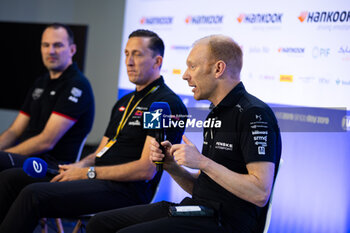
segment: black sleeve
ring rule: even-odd
[[[34,90],[34,86],[32,86],[29,90],[27,94],[24,102],[20,109],[20,111],[21,111],[29,115],[29,116],[31,115],[30,108],[30,104],[32,100],[32,94]]]
[[[257,161],[268,161],[276,163],[277,158],[280,144],[279,143],[279,133],[276,120],[271,114],[270,112],[263,108],[256,107],[247,110],[243,115],[240,122],[242,129],[240,139],[240,146],[243,153],[243,156],[246,163]]]
[[[80,80],[73,82],[67,83],[66,87],[60,95],[55,106],[54,105],[53,111],[54,111],[67,116],[73,119],[78,120],[90,107],[94,100],[91,87],[87,80]]]

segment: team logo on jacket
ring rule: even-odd
[[[35,88],[32,94],[32,98],[35,100],[38,100],[36,99],[40,98],[41,94],[43,93],[44,89],[40,88]]]
[[[258,154],[261,155],[265,155],[265,147],[263,146],[259,146],[258,149]]]
[[[216,142],[215,144],[215,148],[218,149],[230,151],[234,150],[233,149],[233,144],[224,142]]]
[[[143,112],[139,110],[137,110],[134,115],[137,116],[142,116]]]
[[[76,103],[78,102],[78,98],[81,97],[82,93],[82,90],[79,89],[75,87],[73,87],[71,91],[71,97],[70,95],[68,99],[73,102]]]
[[[141,126],[141,122],[138,120],[134,120],[136,121],[130,121],[128,124],[128,125],[133,126]]]
[[[75,87],[73,87],[71,91],[71,94],[75,97],[80,97],[82,94],[82,90],[79,89]]]

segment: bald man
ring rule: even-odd
[[[135,206],[101,213],[94,216],[90,221],[87,227],[87,232],[149,233],[162,232],[172,233],[185,232],[209,232],[262,232],[264,225],[268,202],[278,167],[281,154],[281,141],[279,128],[275,116],[271,110],[265,103],[248,93],[240,79],[240,73],[242,66],[242,50],[229,36],[216,35],[199,39],[194,45],[187,59],[187,69],[183,76],[190,86],[196,100],[206,99],[212,102],[213,108],[207,118],[221,121],[221,128],[210,127],[204,128],[204,136],[203,149],[201,154],[186,136],[183,137],[184,144],[178,144],[172,145],[169,141],[161,142],[166,149],[164,155],[156,141],[152,139],[150,160],[154,161],[164,160],[164,168],[181,187],[193,197],[186,198],[179,204],[164,201],[148,205]],[[182,166],[199,170],[199,173],[192,174]]]

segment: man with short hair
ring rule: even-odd
[[[194,45],[187,59],[187,69],[183,76],[190,86],[196,100],[206,99],[212,102],[213,107],[207,118],[221,121],[221,127],[210,126],[204,129],[204,140],[201,154],[187,137],[183,136],[184,144],[173,144],[167,141],[161,143],[165,149],[165,154],[159,149],[159,145],[155,140],[151,141],[151,161],[159,161],[164,159],[164,168],[181,187],[193,197],[186,198],[179,204],[164,201],[147,205],[141,205],[103,212],[96,215],[88,222],[87,233],[105,232],[131,233],[146,233],[165,232],[169,233],[188,232],[232,232],[237,233],[262,232],[264,222],[271,191],[279,164],[281,153],[281,141],[279,128],[275,117],[271,109],[259,99],[247,93],[240,79],[240,73],[242,66],[242,52],[240,48],[231,38],[220,35],[215,35],[200,39]],[[194,169],[199,169],[199,173],[195,174],[191,173],[182,166]]]
[[[21,167],[26,159],[31,156],[41,157],[48,163],[50,167],[57,168],[58,163],[69,163],[74,162],[79,154],[87,136],[92,127],[94,115],[94,99],[91,86],[89,82],[86,78],[79,70],[77,66],[72,60],[76,50],[73,33],[69,27],[63,24],[55,23],[46,27],[42,34],[41,47],[42,58],[44,65],[48,70],[48,73],[38,78],[28,93],[24,103],[17,117],[10,127],[0,135],[0,171],[10,168],[17,167]]]
[[[83,214],[89,214],[111,209],[150,202],[160,179],[161,172],[156,173],[155,167],[149,159],[150,143],[156,132],[142,128],[142,112],[148,111],[153,102],[167,102],[173,115],[187,115],[187,110],[180,98],[164,84],[164,80],[160,73],[164,51],[164,46],[163,42],[156,33],[146,30],[138,30],[130,34],[125,50],[125,60],[129,80],[136,85],[136,90],[122,97],[115,105],[112,110],[110,121],[103,137],[96,151],[77,163],[60,166],[60,174],[54,177],[50,183],[47,182],[23,185],[23,190],[13,190],[12,183],[24,176],[23,172],[18,171],[5,177],[0,176],[0,207],[9,202],[13,204],[0,215],[0,232],[24,233],[33,231],[41,217],[76,217]],[[167,139],[173,143],[180,143],[184,128],[172,128],[167,131]]]

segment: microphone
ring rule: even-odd
[[[26,174],[32,177],[37,178],[41,178],[45,177],[47,173],[50,174],[55,175],[59,174],[58,170],[48,168],[48,166],[46,162],[42,159],[37,157],[31,157],[27,159],[26,159],[23,165],[23,169]]]
[[[150,107],[149,110],[149,112],[159,111],[161,113],[160,118],[160,128],[156,129],[154,129],[156,141],[158,142],[163,153],[164,154],[165,154],[165,150],[163,146],[161,144],[162,140],[163,142],[165,137],[165,132],[163,126],[163,119],[165,115],[169,116],[170,118],[171,112],[170,107],[168,103],[166,102],[153,102]],[[163,165],[164,161],[156,161],[156,169],[157,171],[161,171],[163,169]]]

